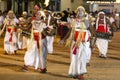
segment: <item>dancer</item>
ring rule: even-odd
[[[46,73],[47,69],[46,68],[46,64],[47,50],[47,46],[46,46],[47,44],[46,35],[43,34],[45,29],[46,29],[46,26],[44,22],[43,24],[43,20],[40,18],[42,18],[42,14],[40,13],[43,11],[39,11],[34,15],[36,16],[34,20],[32,21],[32,25],[31,38],[29,46],[27,52],[25,54],[24,59],[24,63],[25,63],[21,70],[23,71],[27,71],[28,66],[34,66],[35,68],[35,70],[41,69],[42,74],[43,73]]]
[[[14,12],[10,10],[7,15],[5,19],[3,24],[4,24],[3,28],[0,33],[0,35],[4,32],[5,28],[6,30],[4,41],[4,46],[5,54],[15,54],[17,49],[17,39],[16,28],[18,21],[18,20],[15,15]]]
[[[84,80],[84,74],[87,73],[86,67],[88,60],[89,62],[89,57],[91,56],[90,41],[90,36],[91,34],[89,30],[89,22],[87,14],[84,8],[85,7],[79,6],[76,11],[77,15],[76,13],[76,18],[69,24],[68,23],[65,25],[69,25],[69,30],[68,34],[67,35],[63,40],[63,41],[66,40],[66,46],[71,45],[70,56],[71,54],[71,59],[69,71],[69,76],[75,78],[77,78],[81,80]],[[67,41],[66,39],[67,37]]]

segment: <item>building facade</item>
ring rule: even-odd
[[[61,0],[61,11],[65,10],[69,8],[73,11],[76,10],[77,7],[81,5],[82,5],[84,0]]]
[[[0,10],[4,11],[7,10],[5,11],[12,10],[17,14],[21,14],[23,10],[24,11],[28,11],[28,12],[32,11],[35,4],[35,0],[0,0],[0,7],[1,5]],[[67,10],[69,8],[72,10],[74,10],[83,3],[83,0],[50,0],[49,5],[47,8],[54,11],[60,11]]]
[[[120,7],[119,9],[120,5],[120,0],[87,0],[86,4],[87,3],[91,4],[89,5],[90,7],[90,11],[93,12],[101,10],[103,10],[107,13],[114,12],[118,11],[116,12],[120,12]]]
[[[32,1],[33,0],[29,0],[29,3],[28,0],[1,0],[0,3],[0,7],[1,5],[0,9],[2,12],[12,10],[17,14],[21,14],[23,10],[24,11],[28,11],[29,9],[30,7],[31,9],[31,5],[30,5]],[[28,5],[29,5],[29,6],[28,7]]]

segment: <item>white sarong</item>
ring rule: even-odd
[[[96,44],[99,50],[101,56],[102,53],[105,57],[107,57],[107,53],[108,45],[108,40],[97,38],[96,43]]]

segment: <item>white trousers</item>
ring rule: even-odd
[[[53,52],[53,48],[54,36],[46,36],[47,40],[47,47],[48,53],[52,54]]]
[[[107,56],[108,44],[108,40],[97,38],[96,43],[97,46],[99,50],[101,56],[102,53],[106,58]]]
[[[87,52],[86,51],[87,56],[87,63],[89,63],[91,58],[91,53],[90,42],[86,42],[86,47],[85,45]]]
[[[18,36],[17,34],[18,40],[18,49],[22,49],[23,39],[23,35],[22,37],[21,32],[18,32]]]
[[[41,69],[47,68],[47,52],[48,54],[47,49],[47,42],[46,38],[41,42],[43,42],[42,49],[42,53],[40,54],[41,58]]]
[[[28,38],[24,36],[23,37],[22,49],[26,49],[28,44]]]

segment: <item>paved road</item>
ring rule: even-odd
[[[34,71],[35,70],[31,67],[30,66],[29,71],[25,72],[20,72],[19,70],[24,63],[23,59],[25,51],[17,51],[17,55],[4,55],[3,46],[3,38],[0,38],[0,80],[75,80],[73,79],[68,77],[68,71],[70,62],[69,53],[69,48],[66,48],[61,45],[58,45],[57,40],[58,42],[58,38],[55,39],[54,46],[54,52],[51,56],[51,54],[48,54],[47,61],[47,68],[48,70],[46,74],[42,74],[38,72]],[[99,49],[95,48],[93,53],[92,54],[91,62],[89,67],[87,67],[88,72],[89,73],[85,75],[86,79],[87,80],[120,80],[120,32],[116,32],[114,37],[113,38],[112,42],[110,42],[109,47],[108,54],[108,58],[106,59],[102,59],[98,58],[98,50]]]

